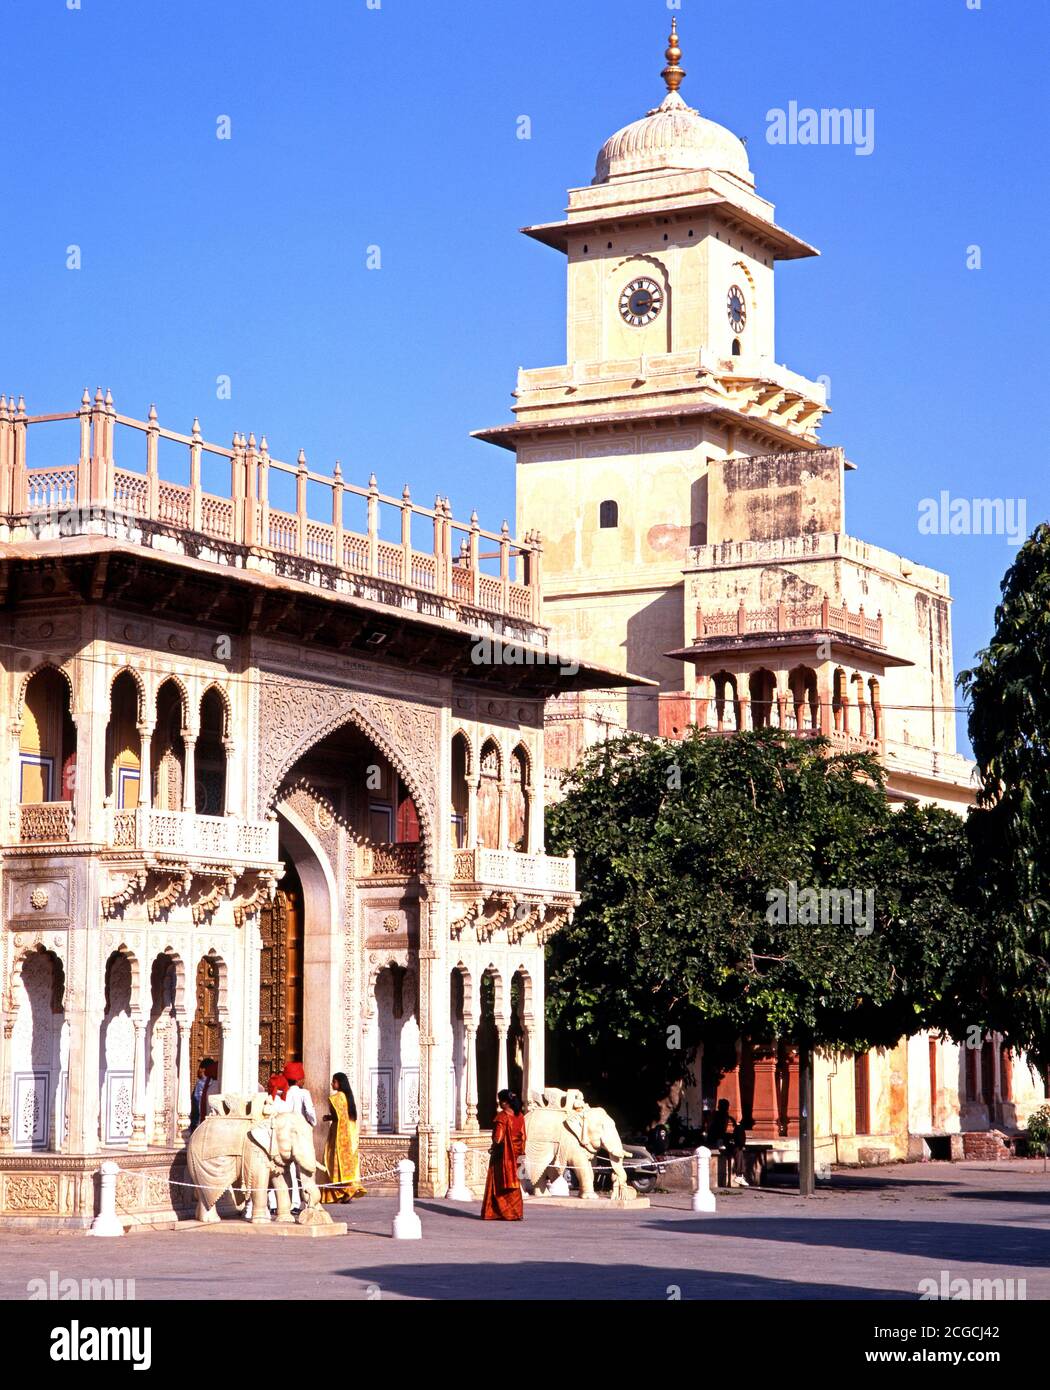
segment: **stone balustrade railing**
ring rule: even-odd
[[[357,874],[358,878],[381,877],[410,878],[419,873],[422,865],[421,846],[417,841],[397,843],[360,844],[356,846],[357,857]]]
[[[700,641],[718,637],[775,634],[811,630],[838,632],[879,646],[883,646],[883,620],[881,612],[874,618],[866,617],[863,606],[855,614],[844,604],[835,604],[826,596],[821,600],[775,604],[749,608],[741,602],[736,610],[705,610],[698,607],[696,613],[696,640]]]
[[[527,889],[544,892],[571,893],[575,891],[575,860],[571,857],[564,858],[540,854],[530,855],[514,851],[483,848],[454,850],[453,881],[476,883],[507,889]]]
[[[111,847],[188,858],[206,858],[242,866],[273,864],[278,858],[278,826],[276,820],[250,821],[237,818],[199,815],[192,812],[140,808],[131,810],[112,810],[108,811],[107,842]]]
[[[17,535],[20,526],[41,539],[86,533],[96,521],[92,510],[114,517],[133,540],[147,527],[213,539],[218,560],[226,559],[230,545],[272,558],[295,557],[307,578],[312,567],[327,566],[349,579],[365,577],[382,586],[433,595],[451,608],[495,614],[535,626],[541,622],[540,556],[542,548],[538,532],[513,540],[505,521],[499,533],[482,530],[475,513],[467,523],[455,521],[447,498],[437,497],[433,509],[415,505],[406,486],[400,498],[380,494],[374,474],[364,488],[345,482],[338,461],[330,475],[309,470],[303,450],[293,466],[270,456],[265,436],[236,434],[230,448],[204,441],[197,420],[188,436],[160,427],[154,407],[145,421],[117,414],[110,395],[98,391],[92,403],[86,390],[79,411],[28,416],[23,401],[0,397],[0,514]],[[79,421],[79,454],[75,461],[34,468],[28,464],[28,428],[61,421]],[[116,465],[115,440],[118,429],[145,438],[145,472]],[[160,442],[164,439],[187,450],[186,484],[160,477]],[[201,466],[206,456],[228,462],[229,496],[203,491]],[[413,522],[433,530],[433,549],[417,550],[413,544]],[[365,523],[359,531],[346,524],[346,511],[355,507]],[[391,520],[399,542],[382,539],[383,520]],[[286,510],[277,505],[280,474],[290,502]],[[320,495],[322,519],[315,515]]]
[[[68,843],[73,839],[74,817],[72,802],[63,801],[23,804],[18,807],[18,839],[21,844],[44,843]]]

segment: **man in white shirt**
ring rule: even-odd
[[[285,1066],[284,1075],[289,1084],[286,1100],[288,1110],[302,1115],[313,1128],[317,1125],[317,1118],[310,1093],[306,1086],[304,1068],[300,1062],[290,1062]],[[298,1167],[294,1162],[289,1165],[289,1171],[292,1187],[292,1209],[297,1210],[302,1202],[298,1178]]]

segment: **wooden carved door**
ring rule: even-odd
[[[219,1015],[220,964],[213,957],[203,957],[199,963],[196,978],[196,1010],[190,1037],[190,1055],[191,1077],[195,1079],[202,1058],[210,1057],[219,1063],[221,1080],[221,1056],[222,1038]]]
[[[302,1059],[303,940],[300,891],[282,889],[277,891],[273,904],[260,911],[261,938],[259,1017],[260,1050],[259,1055],[259,1085],[265,1089],[271,1075],[282,1071],[287,1062]]]

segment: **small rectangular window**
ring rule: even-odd
[[[600,504],[599,524],[601,529],[615,529],[618,525],[618,505],[616,501],[606,500]]]

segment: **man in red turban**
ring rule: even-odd
[[[310,1093],[306,1085],[304,1068],[301,1062],[288,1062],[285,1067],[283,1075],[289,1084],[286,1098],[287,1108],[294,1113],[302,1115],[313,1128],[317,1125],[317,1118]],[[292,1210],[297,1210],[300,1204],[300,1193],[297,1165],[293,1163],[288,1166],[292,1185]]]

